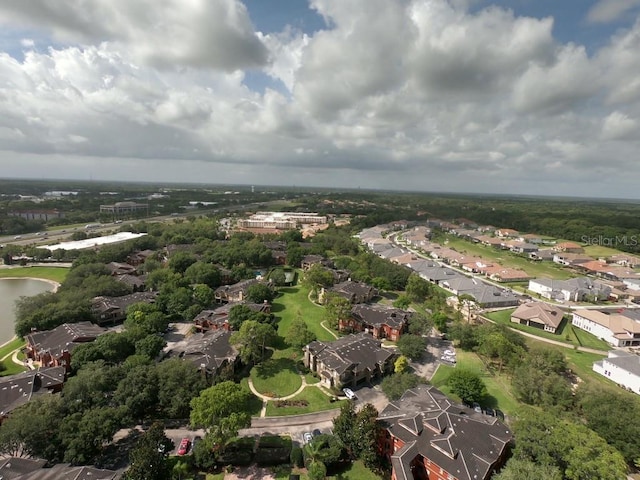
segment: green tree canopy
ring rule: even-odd
[[[447,384],[453,393],[466,402],[481,402],[486,394],[486,386],[478,374],[472,371],[461,368],[456,368],[451,374],[447,382]]]
[[[403,355],[413,360],[421,358],[424,354],[426,349],[426,340],[422,337],[418,335],[408,334],[404,334],[398,339],[397,344],[398,351]]]

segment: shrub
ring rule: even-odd
[[[297,467],[301,468],[304,464],[303,452],[301,448],[296,446],[292,448],[290,456],[290,462]]]

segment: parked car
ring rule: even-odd
[[[474,411],[478,413],[482,413],[482,409],[478,402],[473,402],[473,407]]]
[[[343,388],[343,392],[348,399],[353,400],[357,398],[354,392],[349,388]]]
[[[177,453],[179,454],[177,455],[186,455],[190,449],[191,443],[190,439],[186,438],[183,438],[180,443]]]
[[[443,355],[450,356],[455,356],[456,354],[454,350],[450,349],[446,349],[445,351],[444,349]]]
[[[318,436],[322,434],[321,430],[317,429],[314,429],[312,433],[314,437],[315,436]]]
[[[313,440],[313,436],[311,432],[306,432],[303,434],[303,438],[304,444],[308,444],[309,443]]]

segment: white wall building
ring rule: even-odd
[[[616,347],[636,346],[640,345],[640,321],[634,319],[616,312],[607,312],[594,310],[583,309],[572,312],[572,325],[586,331]]]
[[[614,382],[632,391],[637,394],[640,394],[640,356],[636,354],[617,350],[609,351],[609,357],[593,364],[593,370]]]

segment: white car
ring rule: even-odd
[[[454,351],[450,349],[446,349],[445,351],[444,349],[443,355],[448,356],[456,356],[455,351]]]
[[[447,355],[443,355],[440,357],[442,361],[445,361],[451,363],[456,363],[456,358],[452,356]]]
[[[348,388],[344,388],[343,391],[346,397],[351,400],[356,399],[356,395],[355,394],[352,390]]]

